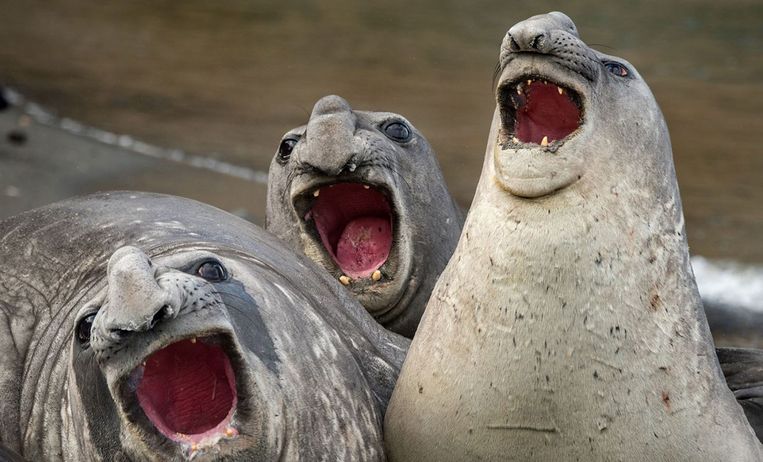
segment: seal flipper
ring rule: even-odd
[[[759,349],[737,348],[717,348],[716,350],[720,365],[729,387],[742,407],[748,420],[759,440],[763,441],[763,350]]]

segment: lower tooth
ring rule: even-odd
[[[339,277],[339,280],[342,284],[346,286],[349,285],[351,281],[349,277],[345,275],[343,275]]]
[[[372,279],[375,281],[379,281],[381,278],[381,272],[378,270],[376,270],[372,275]]]

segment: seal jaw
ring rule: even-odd
[[[583,159],[578,155],[579,149],[565,149],[566,144],[575,142],[585,130],[585,103],[590,83],[587,79],[540,57],[520,57],[515,58],[504,72],[497,90],[497,98],[500,127],[492,149],[497,183],[510,193],[521,197],[532,198],[543,196],[568,186],[583,176]]]
[[[181,340],[153,353],[131,373],[127,384],[134,385],[138,403],[148,418],[160,432],[173,441],[198,445],[210,445],[224,436],[233,437],[237,432],[233,427],[229,427],[237,402],[236,380],[230,360],[216,336]]]
[[[167,456],[177,457],[179,452],[186,459],[190,459],[211,448],[217,453],[225,452],[220,442],[235,439],[239,436],[239,426],[247,419],[238,412],[242,402],[248,402],[247,381],[241,374],[247,367],[233,334],[227,330],[215,330],[211,331],[178,333],[151,347],[131,370],[117,379],[114,395],[129,425],[136,427],[137,434],[145,435],[142,439],[154,440],[167,451]]]
[[[363,305],[377,318],[394,307],[402,295],[403,284],[410,269],[410,261],[404,261],[404,255],[411,255],[404,248],[409,243],[404,216],[405,209],[385,176],[372,178],[360,172],[352,177],[318,179],[293,187],[292,206],[302,232],[303,250],[311,259],[317,261],[358,297]]]
[[[583,124],[583,106],[578,92],[548,78],[536,75],[524,75],[500,86],[498,96],[502,125],[501,135],[503,145],[523,147],[530,145],[551,146],[556,149]]]

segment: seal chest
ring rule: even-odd
[[[512,27],[501,46],[501,73],[496,91],[496,108],[481,179],[458,246],[436,286],[401,373],[385,419],[385,440],[390,460],[634,460],[733,460],[761,460],[760,446],[721,375],[691,271],[667,128],[649,89],[632,66],[620,59],[595,52],[580,40],[573,22],[560,12],[531,18]]]

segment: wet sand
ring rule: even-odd
[[[426,134],[438,153],[447,180],[461,204],[469,205],[479,174],[493,106],[491,79],[500,41],[509,25],[530,15],[560,7],[554,2],[393,2],[376,3],[300,1],[286,6],[280,2],[147,1],[95,3],[79,0],[33,4],[18,0],[3,1],[3,26],[0,31],[0,84],[10,85],[66,117],[119,133],[127,133],[156,145],[177,148],[265,171],[283,132],[306,121],[313,103],[324,94],[339,93],[357,108],[401,112]],[[763,263],[763,151],[755,135],[763,132],[763,5],[758,1],[683,0],[675,2],[639,1],[630,2],[578,1],[565,3],[564,9],[576,22],[584,40],[603,51],[625,57],[637,67],[650,84],[669,122],[692,252],[708,256]],[[29,170],[25,189],[47,201],[95,188],[135,188],[189,195],[230,209],[246,209],[256,217],[259,187],[213,178],[202,170],[180,175],[180,169],[154,165],[144,158],[136,168],[93,168],[81,177]],[[4,159],[0,158],[0,217],[24,206],[13,197],[2,195],[12,178]],[[57,150],[30,135],[40,160]],[[8,157],[9,147],[2,144],[2,156]],[[99,162],[85,155],[80,162]]]

